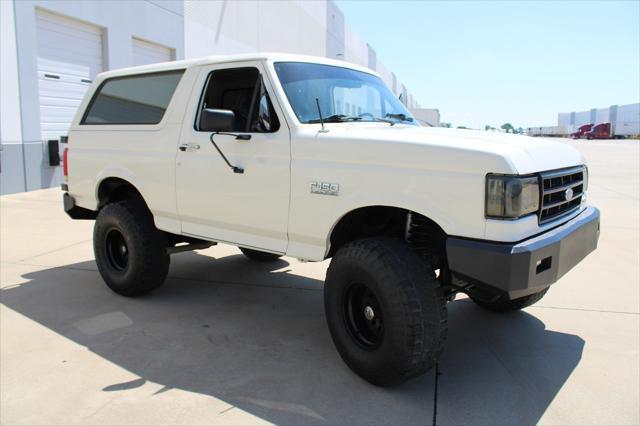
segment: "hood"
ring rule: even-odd
[[[543,138],[535,138],[522,135],[472,130],[422,127],[398,124],[393,126],[383,123],[340,123],[325,125],[329,131],[326,135],[341,139],[366,141],[370,143],[395,143],[409,145],[430,147],[436,151],[465,153],[464,158],[468,160],[470,154],[485,158],[493,158],[492,163],[499,169],[493,170],[486,170],[486,172],[524,174],[557,169],[585,164],[584,158],[578,150],[568,144]],[[396,150],[400,156],[401,150]]]

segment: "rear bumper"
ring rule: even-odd
[[[80,207],[75,204],[75,199],[66,192],[63,195],[63,206],[66,213],[73,219],[77,219],[92,220],[97,217],[97,212],[92,210],[87,209]]]
[[[555,282],[596,248],[600,229],[600,213],[597,208],[588,207],[576,217],[564,224],[539,236],[514,244],[471,240],[460,238],[448,238],[446,245],[449,267],[456,277],[487,292],[497,293],[510,299],[521,297],[540,291]]]

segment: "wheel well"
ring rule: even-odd
[[[332,257],[339,248],[352,241],[364,238],[378,236],[386,236],[401,239],[411,244],[415,251],[433,265],[446,266],[446,234],[443,229],[432,220],[418,213],[396,207],[380,206],[371,206],[356,209],[343,216],[333,229],[330,238],[330,249],[327,257]]]
[[[144,203],[144,199],[136,187],[126,180],[118,178],[107,178],[101,182],[98,191],[98,208],[101,208],[107,204],[119,201],[133,199],[141,199]]]

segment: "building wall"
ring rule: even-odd
[[[587,111],[576,112],[575,117],[574,125],[577,128],[585,124],[592,123],[593,123],[591,114],[591,110]]]
[[[60,167],[49,167],[47,147],[41,136],[39,94],[37,66],[38,62],[38,47],[36,18],[37,8],[103,28],[103,62],[105,70],[132,66],[132,41],[134,37],[157,43],[174,49],[176,58],[184,58],[183,2],[179,1],[55,1],[33,0],[7,1],[1,0],[2,10],[2,108],[0,128],[2,128],[0,183],[0,190],[2,194],[32,190],[58,185],[62,179]]]
[[[175,59],[264,51],[272,51],[320,56],[343,60],[370,68],[378,72],[390,88],[411,108],[418,106],[413,96],[381,60],[373,48],[359,38],[349,26],[338,6],[332,0],[233,0],[211,1],[187,0],[0,0],[1,10],[1,95],[0,193],[4,194],[55,186],[62,182],[61,167],[49,167],[47,148],[41,132],[38,64],[37,9],[96,26],[102,30],[103,66],[105,70],[134,66],[132,42],[134,38],[170,49]]]
[[[378,58],[377,60],[376,67],[376,71],[381,77],[388,87],[395,93],[394,88],[394,79],[393,74]],[[397,92],[395,96],[398,96]]]
[[[419,121],[422,126],[440,127],[440,114],[438,109],[416,108],[412,108],[411,112],[415,118]]]
[[[344,60],[352,63],[366,67],[368,66],[368,51],[367,44],[361,40],[358,36],[349,26],[345,25],[345,55]]]
[[[615,111],[611,111],[612,120],[614,133],[624,135],[640,135],[640,103],[616,106]]]
[[[589,124],[612,123],[613,134],[627,136],[640,134],[640,103],[625,105],[614,105],[603,108],[595,108],[584,111],[565,113],[558,113],[558,126],[567,134],[574,132],[581,126],[585,124]]]
[[[194,58],[211,55],[219,55],[260,51],[272,51],[319,56],[342,60],[367,67],[379,73],[385,82],[398,96],[403,93],[395,76],[385,65],[377,55],[373,47],[361,40],[346,22],[344,16],[334,1],[284,0],[241,0],[213,2],[194,0],[186,0],[184,8],[185,20],[185,58]],[[413,96],[404,89],[403,102],[411,108],[420,107]]]
[[[192,58],[204,56],[256,52],[261,51],[273,51],[321,56],[326,56],[327,48],[327,3],[318,1],[294,1],[248,0],[215,2],[191,1],[187,0],[184,4],[185,16],[185,58]]]
[[[346,47],[345,30],[346,25],[344,16],[342,12],[334,2],[328,0],[327,4],[326,21],[327,31],[326,52],[326,56],[332,59],[345,60],[345,51]]]
[[[14,2],[0,1],[0,193],[20,192],[26,190],[23,163],[23,151],[22,138],[18,66],[15,33]]]

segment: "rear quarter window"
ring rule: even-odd
[[[90,103],[84,115],[80,124],[88,125],[131,124],[158,124],[162,119],[178,84],[185,70],[172,71],[111,78],[106,80],[99,86]]]

